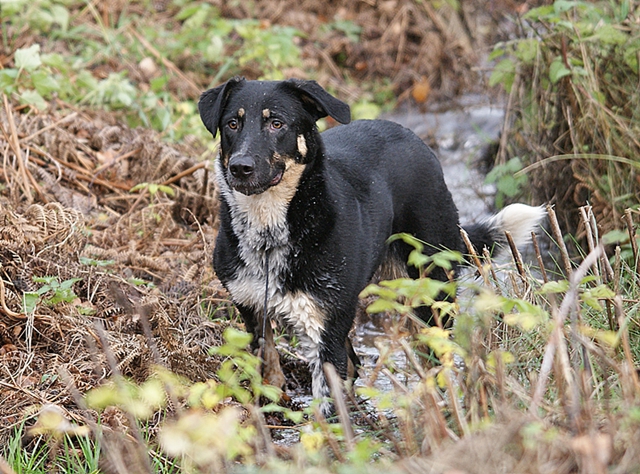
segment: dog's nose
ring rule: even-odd
[[[253,174],[254,170],[253,162],[250,157],[246,156],[241,156],[232,158],[229,165],[229,170],[234,177],[238,179],[244,179],[248,178]]]

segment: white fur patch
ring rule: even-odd
[[[298,150],[300,154],[303,158],[307,156],[306,155],[308,151],[305,138],[302,134],[301,134],[297,136],[297,144]]]
[[[489,224],[494,226],[502,232],[509,231],[516,245],[519,246],[526,244],[531,240],[531,233],[539,225],[546,215],[546,211],[543,206],[535,207],[517,203],[508,206],[494,216],[489,219]]]
[[[219,156],[215,163],[217,182],[221,193],[229,205],[233,230],[239,240],[240,257],[244,264],[239,268],[235,280],[226,283],[234,301],[251,307],[258,313],[264,311],[266,281],[265,276],[265,248],[269,251],[269,292],[267,296],[267,309],[271,316],[292,328],[298,337],[301,349],[310,366],[312,374],[312,391],[314,398],[321,399],[328,397],[330,393],[323,371],[320,350],[326,319],[325,313],[314,299],[302,292],[289,293],[284,290],[284,277],[288,271],[291,251],[287,218],[288,206],[295,193],[305,166],[287,159],[284,175],[280,183],[259,194],[247,196],[231,189],[224,178],[222,166]],[[320,409],[328,413],[330,405],[324,401]]]
[[[266,109],[263,109],[262,114],[264,118],[269,118],[271,113],[269,109],[268,108],[264,108]]]
[[[238,117],[242,118],[245,114],[245,109],[243,108],[239,108],[237,113]]]

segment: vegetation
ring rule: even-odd
[[[370,286],[361,295],[386,334],[375,341],[380,357],[367,365],[354,389],[331,383],[336,400],[346,398],[349,406],[327,421],[313,404],[282,400],[280,391],[263,383],[257,357],[244,349],[249,342],[210,267],[217,203],[208,162],[213,157],[194,105],[201,90],[239,73],[252,78],[313,77],[353,104],[355,117],[374,116],[398,97],[423,103],[430,94],[448,97],[465,86],[453,77],[469,69],[479,33],[465,37],[471,2],[429,2],[402,0],[393,12],[378,8],[374,22],[367,2],[344,1],[350,16],[303,11],[319,21],[277,22],[279,2],[81,2],[70,0],[0,0],[2,29],[0,60],[0,148],[2,155],[0,197],[0,473],[337,472],[638,472],[640,467],[637,360],[640,356],[636,167],[637,106],[637,7],[634,3],[557,1],[519,16],[520,38],[495,46],[492,85],[502,85],[510,97],[499,163],[490,174],[503,203],[530,189],[535,199],[555,202],[563,229],[581,229],[577,253],[569,256],[559,225],[552,226],[554,266],[537,250],[535,268],[524,265],[516,252],[511,263],[498,265],[469,254],[475,273],[450,284],[428,279],[430,270],[462,256],[449,252],[425,258],[414,238],[398,235],[417,247],[410,260],[424,275],[419,281],[401,279]],[[423,328],[413,316],[414,307],[427,304],[456,320],[453,328]],[[287,373],[297,380],[306,376],[294,339],[278,337]],[[542,189],[584,198],[583,190],[593,206],[579,209]],[[460,294],[457,303],[433,301],[441,291]]]
[[[637,92],[639,35],[638,6],[634,1],[608,2],[558,1],[528,11],[519,23],[521,31],[516,40],[496,44],[491,57],[499,60],[491,78],[490,84],[501,84],[509,95],[506,126],[498,162],[502,166],[510,157],[519,157],[523,167],[516,176],[529,176],[527,191],[538,202],[557,203],[560,221],[568,231],[584,237],[584,229],[578,229],[580,218],[575,208],[588,201],[592,206],[604,232],[619,228],[626,208],[638,209],[640,190],[637,179],[640,144],[637,139],[640,129],[638,117],[639,97]]]

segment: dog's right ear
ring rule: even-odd
[[[201,94],[198,104],[198,108],[201,119],[206,128],[215,137],[218,131],[220,118],[226,102],[232,90],[238,85],[246,80],[242,77],[234,77],[225,83],[217,87],[208,90]]]
[[[316,81],[304,80],[294,78],[283,82],[288,86],[292,87],[296,90],[303,93],[302,97],[311,107],[312,112],[316,120],[327,116],[328,115],[332,117],[340,123],[345,124],[349,123],[351,119],[350,107],[345,103],[334,97],[319,85]]]

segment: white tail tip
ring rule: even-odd
[[[495,225],[503,231],[509,231],[514,241],[517,246],[523,245],[527,243],[531,240],[531,233],[537,228],[544,218],[546,214],[546,209],[542,206],[535,207],[517,203],[507,206],[495,216],[491,219],[495,221]]]

